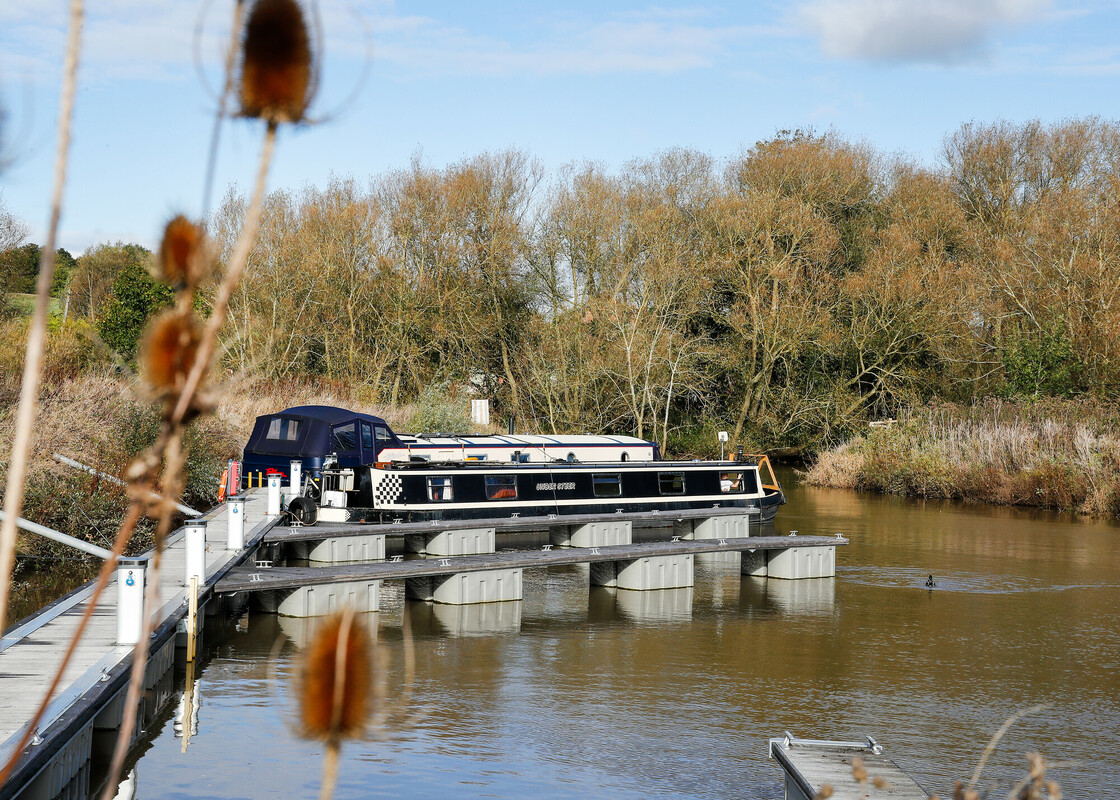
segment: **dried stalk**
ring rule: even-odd
[[[275,148],[277,125],[270,122],[266,130],[253,194],[240,235],[227,267],[225,275],[220,286],[194,363],[170,419],[171,425],[181,425],[187,414],[194,404],[194,397],[200,385],[202,377],[215,351],[219,329],[226,319],[230,299],[244,271],[258,229],[268,171]]]
[[[182,428],[169,432],[163,452],[164,468],[163,492],[166,498],[160,505],[160,517],[156,529],[154,555],[148,572],[142,633],[139,641],[135,646],[128,690],[124,706],[126,710],[116,740],[109,771],[102,795],[102,800],[112,800],[118,789],[117,782],[130,747],[136,716],[131,710],[138,707],[147,667],[150,640],[160,603],[159,581],[162,557],[174,510],[174,504],[182,493]]]
[[[202,220],[207,217],[215,170],[222,122],[226,115],[226,103],[232,91],[234,79],[234,67],[239,47],[239,33],[242,27],[243,2],[235,2],[232,32],[225,63],[225,79],[212,132],[202,198]]]
[[[978,781],[989,758],[1002,738],[1013,725],[1025,716],[1050,708],[1050,704],[1039,704],[1015,713],[1005,721],[991,738],[982,755],[973,774],[968,783],[968,788],[973,789]]]
[[[63,84],[60,101],[59,137],[56,154],[54,184],[47,238],[42,251],[37,282],[35,307],[29,332],[20,399],[17,414],[4,503],[6,518],[0,526],[0,632],[5,628],[14,559],[17,520],[21,515],[31,434],[36,413],[45,345],[46,327],[55,262],[55,248],[68,162],[81,33],[84,19],[83,0],[71,0],[69,37],[65,59]]]

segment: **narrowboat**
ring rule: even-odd
[[[381,418],[326,406],[300,406],[258,418],[244,454],[245,483],[274,473],[286,478],[292,460],[302,461],[303,484],[285,504],[294,521],[308,526],[319,521],[369,524],[515,517],[657,512],[713,507],[757,509],[762,521],[771,521],[786,499],[765,456],[738,456],[734,461],[663,461],[656,443],[625,436],[499,436],[397,435]]]
[[[302,496],[295,499],[289,510],[302,525],[326,522],[387,523],[534,516],[660,512],[701,508],[757,508],[762,521],[771,521],[785,498],[765,456],[749,456],[737,461],[646,461],[582,463],[561,460],[550,463],[422,462],[388,462],[355,469],[336,467],[328,462],[318,481],[306,479]]]

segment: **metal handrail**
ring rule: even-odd
[[[17,518],[16,525],[22,530],[36,534],[106,560],[112,557],[112,551],[76,538],[39,524],[22,518]],[[5,512],[0,510],[0,522],[7,518]]]
[[[51,454],[55,460],[66,465],[94,475],[121,486],[127,486],[126,482],[122,479],[104,472],[58,453]],[[174,507],[181,512],[189,516],[196,517],[203,516],[201,512],[175,501]],[[149,492],[149,497],[158,500],[164,499],[154,492]]]

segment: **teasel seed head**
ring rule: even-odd
[[[157,396],[166,399],[177,397],[184,385],[197,357],[202,335],[202,326],[193,312],[174,309],[163,313],[150,322],[144,336],[140,360],[143,377]]]
[[[204,234],[202,228],[182,215],[178,215],[171,220],[165,228],[158,255],[158,262],[161,280],[173,286],[183,288],[195,288],[208,272],[211,264]]]
[[[242,43],[240,85],[240,112],[242,116],[266,119],[270,124],[302,122],[313,92],[312,50],[302,9],[296,0],[256,0],[249,13]]]
[[[348,608],[335,613],[322,621],[304,655],[299,690],[302,732],[305,737],[336,743],[344,739],[359,737],[363,734],[370,711],[373,667],[371,638],[366,627],[353,610]]]

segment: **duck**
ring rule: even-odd
[[[931,573],[924,585],[928,588],[932,588],[937,585]]]

